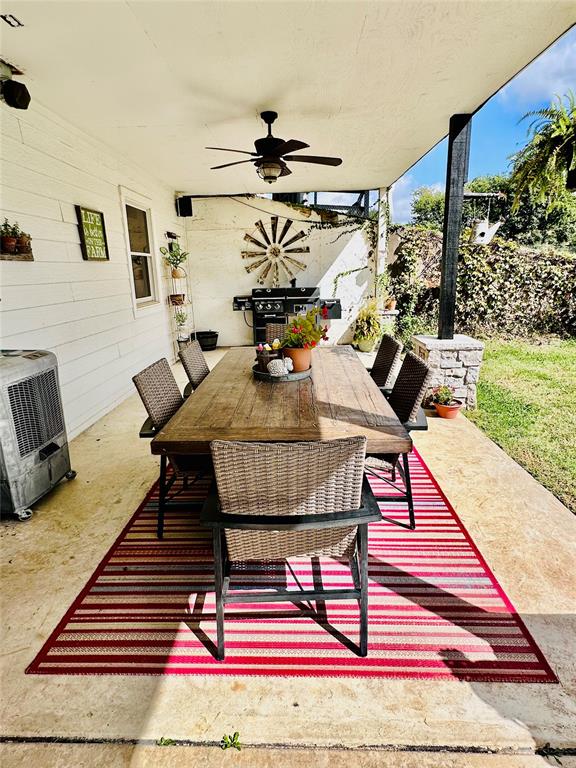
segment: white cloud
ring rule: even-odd
[[[441,181],[430,184],[418,183],[412,174],[408,173],[400,178],[391,188],[391,219],[393,223],[408,223],[411,219],[411,205],[414,192],[418,189],[424,186],[433,191],[444,192],[445,186]]]
[[[566,33],[562,38],[521,72],[506,86],[499,92],[498,97],[502,102],[527,108],[535,102],[544,101],[552,101],[555,95],[563,95],[569,90],[576,91],[576,27]]]

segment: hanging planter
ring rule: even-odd
[[[169,294],[169,301],[172,306],[182,306],[185,302],[185,295],[186,294],[182,293]]]
[[[184,269],[181,267],[176,267],[171,269],[171,277],[174,279],[181,279],[186,277],[186,273]]]
[[[168,247],[161,247],[160,250],[164,258],[165,263],[171,268],[171,274],[173,279],[180,279],[186,277],[186,273],[181,265],[186,262],[188,256],[188,252],[182,251],[178,243],[173,241]]]

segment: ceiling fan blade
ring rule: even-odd
[[[234,149],[223,148],[217,147],[205,147],[205,149],[212,150],[223,151],[239,153],[248,154],[248,155],[257,156],[257,153],[253,152]]]
[[[288,175],[289,175],[293,172],[290,169],[285,166],[284,166],[280,174],[281,177]]]
[[[285,154],[309,147],[309,145],[303,142],[291,139],[286,141],[282,144],[274,148],[274,155],[281,156]]]
[[[219,169],[232,166],[239,164],[251,162],[255,162],[254,161],[250,159],[242,161],[238,161],[217,166],[211,167],[212,171],[214,169]]]
[[[293,161],[301,162],[334,166],[338,166],[342,164],[342,159],[334,157],[310,156],[304,155],[284,156],[283,159],[286,162],[295,162]]]

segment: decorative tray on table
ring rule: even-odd
[[[311,373],[311,368],[301,372],[291,372],[285,375],[277,376],[272,375],[267,371],[261,371],[258,362],[252,367],[254,378],[258,380],[275,383],[282,383],[302,380],[310,377]]]

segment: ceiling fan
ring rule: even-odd
[[[269,183],[273,183],[280,177],[290,175],[292,171],[287,167],[286,162],[299,162],[333,166],[339,166],[342,162],[342,158],[307,155],[293,155],[292,153],[308,147],[306,143],[293,139],[287,141],[273,136],[271,126],[279,115],[273,111],[263,111],[260,116],[269,128],[267,136],[254,141],[256,152],[216,147],[206,147],[206,149],[234,152],[251,155],[250,159],[228,163],[212,167],[211,170],[224,168],[239,164],[250,162],[254,164],[260,178]]]

